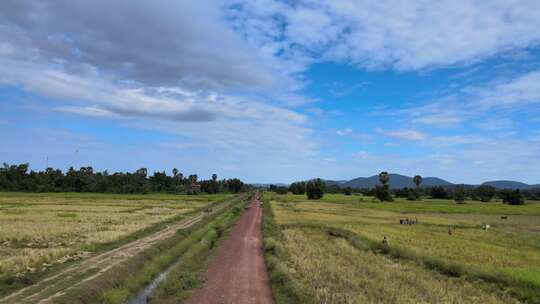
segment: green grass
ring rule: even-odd
[[[501,201],[483,202],[469,200],[462,204],[456,204],[453,200],[424,198],[419,201],[409,201],[403,198],[395,198],[395,202],[386,202],[382,203],[374,198],[360,195],[325,194],[320,201],[328,203],[345,204],[362,208],[367,208],[397,212],[402,213],[437,213],[460,214],[480,214],[503,215],[536,215],[540,216],[540,201],[529,201],[524,205],[520,205],[516,206],[504,204]],[[305,195],[295,195],[291,194],[283,195],[272,194],[275,199],[284,202],[302,202],[307,200]]]
[[[328,227],[353,234],[363,240],[362,245],[369,244],[366,249],[379,248],[384,235],[389,239],[390,245],[387,252],[376,251],[380,254],[385,254],[395,259],[414,261],[426,268],[448,276],[465,276],[475,280],[479,279],[506,288],[510,288],[515,295],[532,303],[540,301],[540,282],[537,270],[526,271],[540,268],[540,218],[535,211],[540,204],[534,203],[523,206],[508,206],[497,203],[487,203],[473,202],[463,205],[458,205],[449,200],[433,200],[417,202],[399,201],[388,203],[371,203],[370,198],[341,195],[328,195],[320,201],[309,201],[301,196],[285,195],[270,195],[277,223],[283,227]],[[399,224],[399,218],[418,218],[420,224],[408,226]],[[492,228],[488,231],[484,231],[481,226],[488,223]],[[455,233],[450,237],[447,232],[450,226]],[[501,214],[509,215],[507,220],[501,220]]]

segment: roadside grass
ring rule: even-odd
[[[164,281],[159,284],[155,292],[151,297],[149,303],[164,303],[164,304],[181,302],[189,298],[194,289],[201,287],[203,283],[202,275],[207,268],[210,259],[217,249],[219,244],[226,236],[243,213],[243,209],[238,205],[222,217],[217,219],[206,229],[206,233],[189,247],[174,265],[173,268]]]
[[[215,204],[233,196],[228,195],[206,196],[140,195],[130,195],[126,197],[121,195],[74,193],[31,194],[23,193],[0,193],[0,297],[37,281],[41,278],[61,269],[91,253],[102,252],[119,246],[162,229],[167,225],[178,221],[200,210],[209,204]]]
[[[177,261],[181,261],[184,255],[188,254],[203,244],[213,247],[223,225],[239,214],[240,207],[235,207],[246,203],[244,197],[238,197],[230,206],[207,217],[189,228],[178,231],[174,236],[159,243],[100,276],[68,291],[62,296],[55,298],[55,303],[105,303],[109,304],[124,303],[149,283],[161,272],[169,267]]]
[[[432,209],[425,213],[400,213],[368,207],[361,203],[337,203],[339,196],[331,197],[332,202],[318,201],[309,201],[286,197],[272,195],[268,197],[279,200],[272,203],[277,223],[285,227],[297,225],[327,227],[348,231],[362,238],[365,244],[373,244],[378,247],[384,235],[389,239],[391,252],[387,253],[393,258],[416,261],[425,268],[432,269],[449,276],[464,276],[494,283],[503,288],[511,288],[513,293],[532,304],[540,300],[540,283],[537,270],[540,265],[540,216],[510,215],[507,220],[501,220],[500,215],[488,214],[437,213]],[[399,218],[418,218],[419,225],[399,225]],[[446,200],[447,207],[438,206],[436,210],[456,208],[452,202]],[[482,224],[489,224],[493,227],[488,231],[481,230]],[[448,236],[448,227],[453,227],[454,235]],[[343,195],[345,200],[351,198]],[[383,203],[389,205],[394,203]]]
[[[281,229],[275,221],[273,209],[270,204],[270,200],[266,194],[262,199],[263,201],[263,217],[262,222],[263,248],[266,267],[268,272],[274,300],[276,304],[300,303],[311,304],[317,303],[315,293],[302,282],[290,269],[287,264],[291,257],[285,248],[283,242],[283,236]]]

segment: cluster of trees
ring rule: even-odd
[[[496,198],[502,199],[503,203],[513,205],[520,205],[524,204],[526,199],[535,200],[540,199],[540,190],[528,190],[522,191],[518,189],[512,190],[508,189],[500,190],[488,185],[482,185],[475,187],[460,185],[452,187],[447,187],[437,186],[426,188],[421,188],[422,178],[419,174],[412,178],[417,188],[406,188],[391,190],[388,185],[390,175],[386,172],[379,173],[379,180],[381,184],[373,189],[350,189],[349,187],[341,189],[342,192],[349,195],[354,191],[361,193],[364,195],[374,196],[381,201],[393,201],[393,196],[406,198],[409,200],[417,200],[424,196],[429,196],[436,199],[453,199],[458,203],[463,203],[467,199],[485,202],[489,202]]]
[[[305,187],[306,189],[307,198],[310,199],[320,199],[323,197],[325,189],[325,182],[319,178],[317,178],[307,182]]]
[[[319,199],[326,193],[343,193],[348,196],[354,193],[360,193],[367,196],[373,196],[383,202],[386,201],[390,202],[394,200],[394,196],[405,198],[409,200],[418,200],[423,196],[428,196],[437,199],[453,199],[458,203],[463,203],[468,199],[484,202],[489,202],[496,198],[501,199],[505,204],[516,205],[520,205],[524,204],[526,200],[540,200],[540,189],[520,190],[517,189],[513,190],[506,189],[500,190],[488,185],[482,185],[475,187],[462,185],[447,187],[440,186],[426,187],[421,187],[423,179],[420,175],[414,176],[413,180],[416,187],[412,188],[390,189],[389,185],[390,175],[386,172],[380,172],[379,179],[381,185],[370,189],[354,189],[350,187],[341,187],[337,184],[333,184],[328,186],[319,178],[306,182],[302,181],[292,183],[289,187],[270,185],[270,190],[281,194],[285,194],[289,192],[299,195],[306,194],[309,199]]]
[[[319,178],[315,178],[317,179],[310,180],[306,182],[305,181],[295,182],[288,186],[290,187],[271,185],[269,186],[269,190],[275,192],[279,194],[285,194],[289,192],[298,195],[302,195],[306,194],[308,199],[318,199],[322,198],[324,194],[326,189],[326,185],[324,181]]]
[[[146,168],[139,169],[132,173],[128,172],[124,173],[94,172],[93,167],[81,167],[78,171],[72,167],[65,173],[58,169],[48,168],[43,171],[29,171],[29,164],[9,165],[4,163],[0,170],[0,191],[50,192],[87,192],[110,193],[147,193],[151,192],[196,194],[200,192],[205,192],[211,194],[228,192],[237,193],[246,189],[246,185],[238,178],[218,180],[217,175],[213,174],[210,180],[199,181],[196,174],[185,176],[176,168],[172,170],[172,176],[164,172],[155,172],[149,176]]]
[[[489,202],[496,198],[501,199],[504,203],[512,205],[520,205],[524,204],[526,199],[534,200],[540,198],[540,190],[528,190],[522,191],[518,189],[504,189],[500,190],[488,185],[482,185],[475,187],[466,187],[462,185],[460,185],[453,187],[443,187],[439,186],[433,187],[427,189],[427,194],[433,198],[440,199],[453,199],[459,203],[463,203],[467,199],[484,202]]]

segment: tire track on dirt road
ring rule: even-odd
[[[200,211],[197,215],[178,222],[168,227],[150,235],[136,240],[111,250],[82,260],[51,276],[45,278],[32,285],[19,290],[1,299],[0,303],[4,304],[33,303],[54,303],[53,299],[64,294],[70,289],[79,286],[83,283],[100,276],[112,268],[133,257],[154,245],[173,236],[180,229],[186,229],[201,221],[204,217],[218,212],[222,209],[230,205],[236,198],[212,208],[211,212]]]
[[[191,304],[250,304],[254,303],[261,304],[269,304],[273,303],[271,290],[263,256],[261,227],[262,221],[262,208],[258,199],[254,199],[251,203],[249,209],[245,212],[228,237],[221,245],[216,256],[212,260],[205,275],[206,283],[204,287],[195,291],[187,303]]]

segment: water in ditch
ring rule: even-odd
[[[153,281],[142,290],[137,293],[128,303],[129,304],[147,304],[149,298],[153,293],[159,284],[160,283],[164,280],[176,265],[176,263],[172,265],[164,271],[159,274]]]

